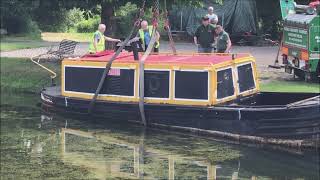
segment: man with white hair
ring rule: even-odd
[[[145,20],[141,22],[141,28],[140,28],[138,33],[137,36],[138,37],[141,39],[142,43],[142,47],[146,50],[151,40],[153,28],[153,26],[149,26],[147,21]],[[160,44],[159,42],[160,38],[160,35],[158,31],[156,31],[156,42],[154,46],[154,52],[159,52],[159,48]]]
[[[90,54],[94,54],[105,50],[105,41],[117,42],[121,42],[121,40],[119,39],[115,39],[105,36],[104,33],[106,29],[106,28],[105,24],[99,24],[98,29],[94,34],[89,46],[89,52]]]
[[[212,24],[216,25],[218,22],[218,17],[215,13],[214,15],[214,9],[211,5],[208,9],[208,14],[207,15],[209,18],[209,22]]]

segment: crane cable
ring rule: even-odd
[[[114,55],[109,59],[108,63],[107,63],[100,80],[99,84],[91,101],[90,102],[88,109],[88,113],[91,114],[93,109],[95,105],[96,100],[101,91],[102,88],[105,83],[108,82],[108,78],[106,78],[109,73],[110,70],[113,62],[121,52],[125,46],[126,46],[130,39],[131,39],[132,35],[136,34],[136,32],[138,29],[141,21],[141,17],[144,15],[144,11],[146,0],[143,0],[143,3],[138,16],[130,33],[124,41],[122,45],[118,48]]]
[[[177,53],[174,41],[173,39],[171,30],[170,25],[168,14],[167,6],[166,4],[166,0],[164,0],[164,17],[165,21],[164,28],[167,32],[169,41],[169,44],[171,48],[174,55],[178,54]]]
[[[157,35],[158,20],[159,12],[159,0],[155,0],[154,2],[153,9],[153,16],[152,23],[153,27],[152,32],[151,39],[146,50],[141,59],[139,62],[139,108],[142,122],[144,126],[147,126],[147,122],[145,114],[144,105],[144,81],[144,65],[145,61],[150,54],[153,49],[156,42],[158,38]]]

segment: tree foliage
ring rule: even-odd
[[[101,22],[107,24],[107,26],[112,26],[113,17],[115,16],[115,10],[125,5],[130,2],[140,8],[144,0],[49,0],[32,0],[28,1],[22,0],[1,0],[1,27],[6,29],[12,33],[26,33],[29,31],[34,31],[33,27],[37,28],[37,23],[43,31],[67,31],[67,25],[70,24],[70,20],[66,19],[68,11],[74,8],[79,8],[82,10],[96,14],[100,13],[101,18]],[[169,9],[174,5],[181,5],[202,6],[203,1],[197,0],[159,0],[160,4],[160,11],[165,9],[164,5],[166,4],[166,8]],[[154,0],[146,0],[146,8],[152,7],[154,3]],[[210,0],[217,2],[222,2],[222,0]],[[97,9],[98,5],[102,9]],[[134,12],[130,11],[130,15]]]

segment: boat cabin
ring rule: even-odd
[[[255,59],[249,54],[181,54],[175,55],[167,53],[162,53],[158,54],[151,54],[145,62],[144,79],[145,103],[181,105],[210,106],[234,100],[241,96],[247,96],[255,94],[259,91],[259,86]],[[112,56],[114,52],[109,51],[99,55],[87,56],[73,59],[71,58],[62,60],[62,67],[61,92],[62,96],[85,99],[92,99],[97,88],[103,72],[108,61]],[[139,103],[139,61],[135,60],[131,52],[122,52],[113,63],[103,87],[97,99],[103,101],[126,102]],[[140,57],[144,54],[140,53]]]

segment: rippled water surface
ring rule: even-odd
[[[1,175],[0,179],[134,179],[243,179],[273,179],[280,180],[303,179],[320,180],[319,152],[313,151],[304,152],[289,150],[242,146],[216,140],[210,140],[198,137],[155,130],[146,130],[138,126],[121,124],[96,123],[108,120],[95,120],[74,118],[42,113],[38,105],[40,98],[36,95],[25,95],[2,93],[1,98]]]

